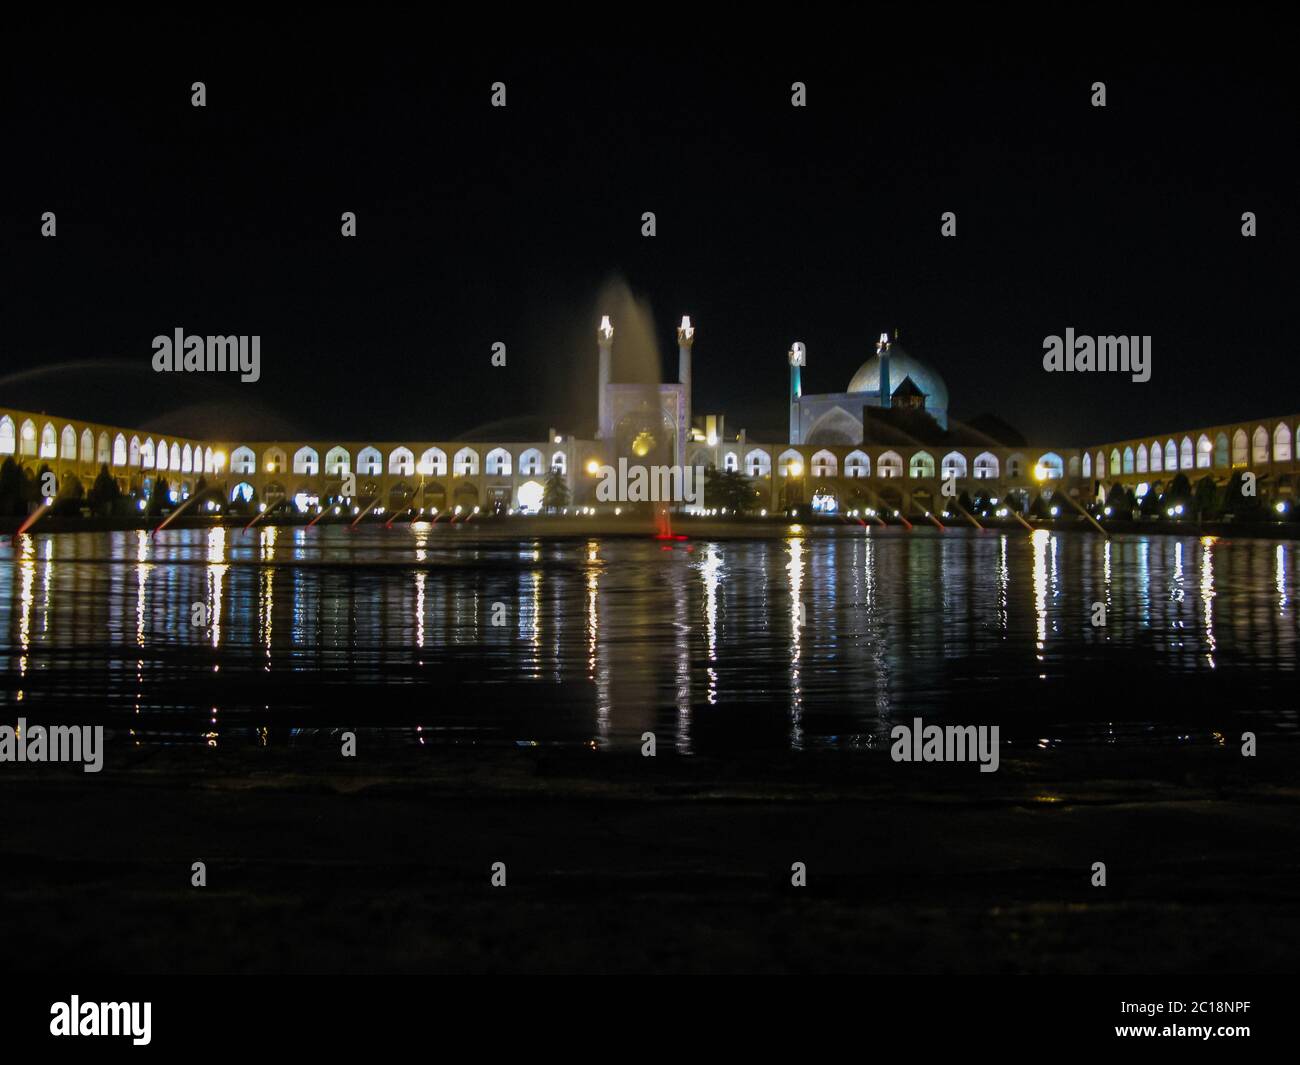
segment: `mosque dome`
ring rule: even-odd
[[[929,365],[894,343],[889,349],[890,363],[889,373],[891,393],[896,391],[905,378],[909,378],[926,397],[925,406],[929,409],[947,410],[949,405],[948,391],[941,375]],[[864,362],[851,379],[847,391],[851,393],[864,392],[878,392],[880,388],[881,357],[878,352]]]

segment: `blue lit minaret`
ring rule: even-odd
[[[788,354],[790,369],[790,398],[789,443],[800,444],[800,431],[799,402],[801,395],[801,369],[806,363],[806,350],[803,343],[795,341]]]
[[[892,394],[890,378],[890,341],[887,333],[881,333],[877,346],[877,353],[880,359],[880,372],[879,376],[880,396],[880,407],[885,408],[891,407],[891,398]]]

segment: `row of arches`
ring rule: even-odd
[[[112,437],[102,429],[97,436],[88,426],[79,434],[71,424],[65,424],[60,433],[49,421],[38,431],[33,419],[26,419],[18,426],[8,414],[0,416],[0,456],[13,456],[65,462],[79,462],[84,465],[104,465],[190,473],[216,473],[220,469],[221,455],[211,448],[174,441],[143,439],[134,434],[129,439],[121,432]]]
[[[831,478],[841,476],[848,478],[901,478],[905,474],[913,479],[948,478],[990,480],[1002,477],[1002,462],[990,451],[979,452],[971,461],[962,452],[950,451],[937,461],[932,453],[923,450],[915,452],[905,462],[902,454],[893,450],[882,451],[874,459],[864,450],[854,450],[845,455],[842,464],[834,452],[824,449],[816,451],[806,461],[803,452],[789,448],[778,456],[777,467],[782,477],[801,477],[806,471],[814,478]],[[768,477],[772,472],[771,452],[756,448],[743,455],[743,470],[748,477]],[[1067,463],[1053,451],[1038,457],[1034,465],[1037,478],[1044,481],[1065,477]],[[1015,479],[1026,473],[1026,456],[1015,452],[1006,459],[1006,476]],[[738,473],[742,467],[742,457],[739,452],[729,451],[723,457],[723,469]],[[1077,475],[1077,458],[1070,461],[1071,475]]]
[[[345,447],[337,446],[325,451],[323,470],[326,475],[338,477],[352,473],[363,476],[387,474],[397,476],[446,476],[449,468],[448,454],[442,448],[429,447],[418,458],[410,448],[401,445],[389,451],[386,457],[377,447],[362,447],[355,456]],[[464,446],[451,456],[450,467],[455,477],[478,476],[481,467],[490,476],[511,476],[515,471],[524,476],[538,476],[553,469],[564,475],[567,471],[566,451],[554,451],[548,465],[543,450],[535,447],[527,448],[514,455],[504,447],[491,448],[483,457],[475,448]],[[248,446],[236,447],[231,454],[231,473],[249,476],[260,471],[269,474],[319,475],[322,471],[320,451],[305,444],[290,455],[284,449],[274,446],[266,449],[260,457]]]
[[[1179,443],[1173,439],[1123,447],[1112,447],[1108,457],[1104,451],[1096,452],[1095,463],[1092,454],[1084,454],[1084,476],[1098,476],[1218,468],[1291,462],[1300,450],[1300,426],[1293,432],[1287,424],[1279,423],[1272,434],[1263,426],[1257,426],[1249,437],[1244,429],[1236,429],[1230,441],[1226,432],[1219,431],[1212,440],[1208,434],[1201,433],[1194,442],[1190,435],[1185,435]]]
[[[366,482],[359,485],[357,500],[381,499],[390,511],[398,511],[411,506],[425,507],[437,512],[449,507],[472,509],[482,503],[477,489],[472,483],[462,482],[451,487],[439,481],[430,481],[418,484],[399,481],[384,490],[377,482]],[[302,484],[292,492],[280,481],[272,480],[265,483],[260,490],[248,481],[237,481],[228,492],[230,502],[246,504],[261,502],[269,506],[289,501],[301,512],[309,512],[318,505],[334,505],[343,501],[342,497],[321,495],[309,484]],[[531,481],[522,486],[519,493],[521,500],[528,500],[533,510],[540,505],[545,487],[539,482]]]

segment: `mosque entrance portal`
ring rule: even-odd
[[[615,429],[616,458],[625,457],[629,463],[648,466],[673,464],[675,457],[675,434],[669,419],[658,411],[647,407],[626,414],[618,422]]]

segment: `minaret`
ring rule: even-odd
[[[890,409],[892,393],[890,378],[890,341],[887,333],[881,333],[877,346],[877,353],[880,358],[880,372],[879,381],[881,394],[880,399],[880,407]]]
[[[609,388],[611,372],[611,363],[613,330],[608,315],[604,315],[598,329],[599,358],[598,371],[598,422],[595,435],[597,439],[604,439],[612,429],[610,425]]]
[[[679,347],[679,381],[682,386],[683,397],[682,426],[679,436],[683,444],[690,439],[692,424],[692,349],[695,330],[688,315],[683,317],[681,323],[677,330],[677,336]]]
[[[806,363],[806,351],[804,343],[796,341],[788,353],[790,368],[790,394],[789,443],[800,444],[800,431],[799,402],[801,395],[801,369]]]

